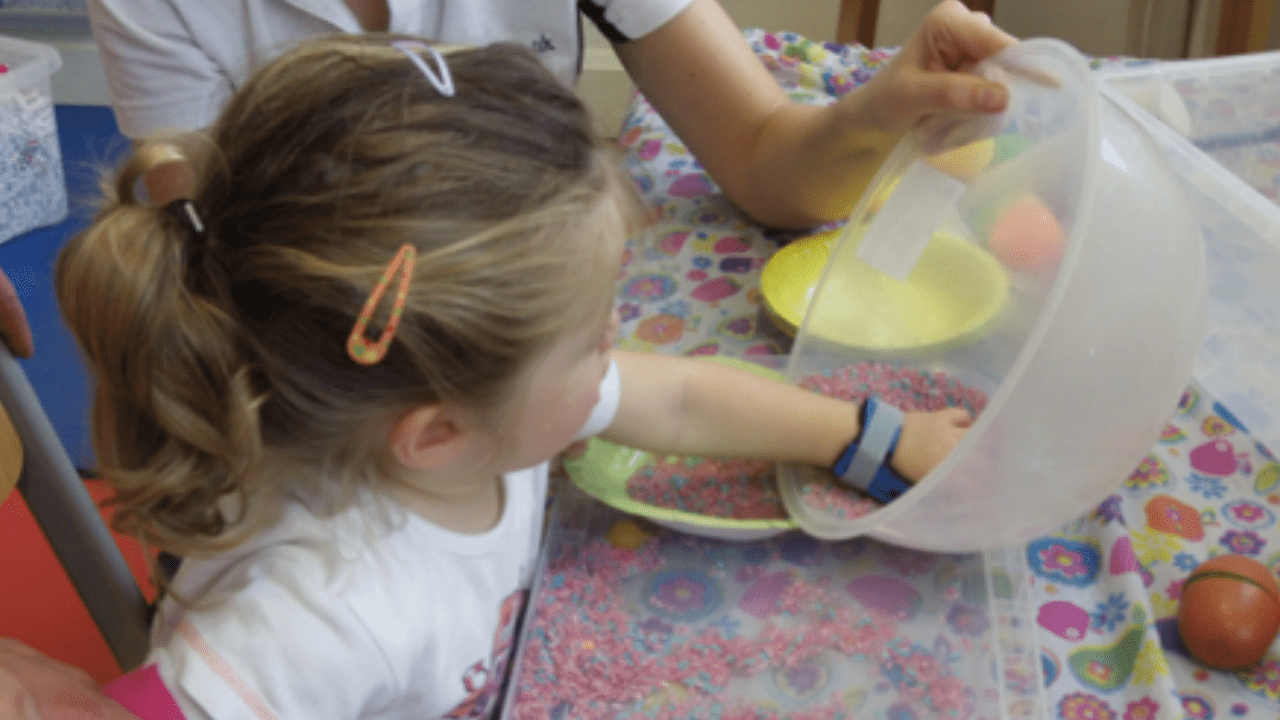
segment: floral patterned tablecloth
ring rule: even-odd
[[[1066,720],[1161,720],[1223,718],[1275,718],[1280,715],[1280,645],[1257,669],[1235,673],[1206,669],[1185,655],[1172,624],[1183,581],[1192,568],[1213,555],[1231,552],[1253,557],[1280,571],[1280,463],[1220,404],[1193,381],[1150,456],[1096,510],[1025,547],[1038,611],[1036,619],[1049,716]],[[648,237],[630,244],[618,295],[623,321],[622,346],[683,355],[719,354],[781,363],[790,341],[762,314],[759,281],[761,265],[791,236],[762,230],[728,202],[644,99],[637,97],[619,136],[628,166],[659,220]],[[868,78],[891,57],[891,51],[815,43],[793,34],[749,31],[747,37],[765,65],[799,102],[829,103]],[[1094,68],[1144,62],[1113,59],[1094,61]]]

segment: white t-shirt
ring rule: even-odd
[[[359,22],[343,0],[88,0],[89,15],[105,70],[118,124],[125,135],[138,139],[158,130],[183,131],[207,127],[249,72],[304,39],[339,32],[360,32]],[[388,0],[392,32],[413,34],[451,44],[484,45],[503,40],[524,44],[538,52],[547,66],[569,86],[575,82],[582,62],[579,5],[575,0]],[[614,42],[642,37],[674,17],[692,0],[582,0],[581,6]]]
[[[505,502],[500,522],[486,533],[471,535],[450,532],[409,513],[387,525],[368,504],[327,518],[316,517],[300,503],[291,503],[281,522],[250,542],[216,558],[185,558],[155,621],[150,654],[143,668],[154,664],[162,682],[188,720],[272,720],[489,718],[503,682],[537,558],[548,479],[545,464],[504,475]],[[580,436],[596,434],[611,422],[621,394],[616,364],[601,384],[601,398]],[[174,599],[174,593],[193,602],[187,608]]]

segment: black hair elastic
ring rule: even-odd
[[[209,253],[209,241],[204,223],[193,202],[187,198],[179,198],[162,205],[162,211],[176,220],[185,232],[187,256],[188,280],[192,287],[198,291],[203,287],[208,285],[208,278],[203,278],[201,273]]]
[[[164,205],[162,209],[181,223],[193,235],[202,236],[206,230],[204,224],[192,201],[187,198],[178,198]]]

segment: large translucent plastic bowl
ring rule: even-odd
[[[1025,268],[1007,265],[1010,299],[988,332],[965,344],[896,358],[903,366],[948,374],[988,394],[989,403],[962,442],[927,476],[897,500],[857,520],[843,520],[814,509],[800,499],[805,482],[831,482],[829,471],[782,465],[778,484],[791,515],[810,533],[830,539],[866,535],[905,546],[947,552],[976,550],[1025,541],[1085,512],[1115,489],[1149,451],[1186,384],[1203,331],[1204,254],[1199,226],[1181,181],[1150,137],[1124,110],[1099,94],[1084,59],[1070,46],[1054,40],[1030,40],[980,64],[974,71],[1002,82],[1010,89],[1010,108],[1000,117],[934,119],[902,143],[882,168],[833,251],[797,338],[786,374],[791,381],[875,358],[812,329],[832,326],[831,317],[854,311],[839,293],[845,275],[867,261],[910,283],[912,260],[939,230],[986,247],[994,219],[1015,200],[1035,195],[1061,226],[1060,260]],[[995,144],[994,156],[986,166],[948,175],[926,161],[940,151],[987,141]]]

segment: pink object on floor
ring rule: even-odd
[[[152,664],[143,666],[118,678],[105,686],[103,692],[142,720],[185,720],[185,717],[160,677],[156,667]]]

